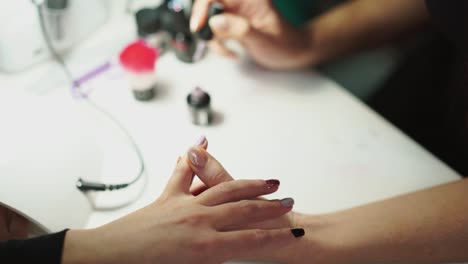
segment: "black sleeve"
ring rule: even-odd
[[[6,264],[13,263],[17,264],[28,263],[36,263],[59,264],[61,263],[62,252],[65,235],[68,230],[65,230],[61,232],[26,240],[12,240],[0,242],[0,262]]]

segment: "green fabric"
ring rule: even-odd
[[[374,93],[378,86],[386,80],[397,64],[398,60],[398,56],[394,49],[382,49],[373,51],[365,52],[323,65],[317,68],[321,73],[336,81],[356,96],[364,100]],[[272,0],[281,15],[294,26],[299,26],[337,4],[347,0]]]
[[[274,4],[282,16],[292,24],[296,26],[299,26],[333,6],[342,1],[343,0],[273,0]]]

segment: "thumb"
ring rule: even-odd
[[[222,183],[234,180],[232,177],[217,160],[206,151],[199,147],[193,147],[189,149],[187,156],[188,156],[188,164],[191,168],[194,173],[198,176],[203,183],[209,187],[212,187]]]
[[[250,23],[244,17],[226,13],[214,16],[208,22],[215,36],[219,39],[231,39],[242,40],[247,37],[251,30]]]

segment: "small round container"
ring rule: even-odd
[[[155,97],[155,77],[154,72],[147,72],[137,73],[127,72],[127,77],[131,86],[133,94],[136,100],[141,101],[149,101]]]
[[[140,101],[150,101],[155,95],[155,65],[159,56],[158,50],[148,46],[145,42],[140,40],[130,44],[122,51],[119,57],[120,62],[124,69],[128,78],[129,83],[135,98]]]
[[[192,121],[195,125],[206,126],[211,124],[213,119],[213,115],[210,104],[211,102],[211,98],[209,94],[201,89],[200,87],[196,87],[187,97],[187,103],[189,107],[190,114]]]

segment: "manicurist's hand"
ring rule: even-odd
[[[271,229],[245,229],[245,227],[255,223],[279,217],[289,212],[292,208],[292,200],[287,198],[282,200],[254,200],[255,197],[276,192],[279,187],[277,180],[246,180],[225,182],[217,185],[196,196],[190,192],[193,176],[187,155],[180,159],[164,192],[155,202],[142,209],[111,223],[93,230],[72,230],[67,233],[64,246],[63,263],[214,263],[219,263],[231,259],[268,259],[267,255],[258,252],[273,252],[287,246],[293,246],[301,241],[301,231],[290,227]]]
[[[225,13],[213,17],[208,21],[207,15],[209,4],[215,0],[196,0],[194,4],[190,24],[192,32],[196,32],[202,28],[208,22],[215,35],[215,40],[211,42],[211,47],[215,50],[224,55],[230,57],[236,56],[233,52],[229,50],[223,45],[223,40],[232,39],[239,41],[244,47],[253,60],[264,67],[272,69],[289,69],[300,68],[314,63],[316,55],[309,37],[308,28],[297,29],[288,24],[279,14],[270,0],[257,0],[253,1],[233,0],[217,0],[225,5]]]

